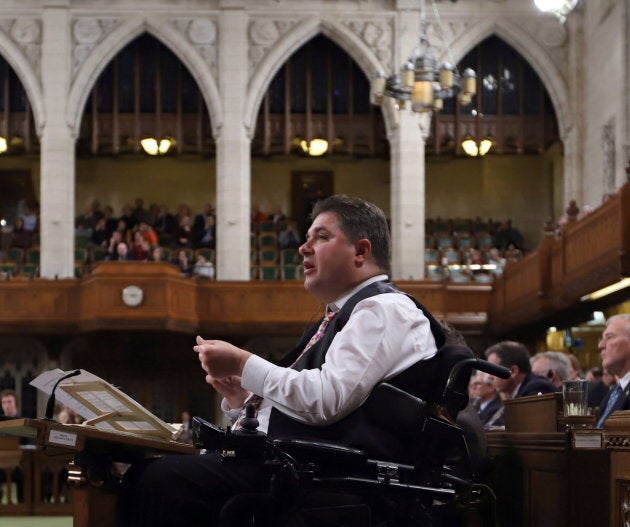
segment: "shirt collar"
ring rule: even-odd
[[[344,304],[355,294],[359,291],[371,284],[380,281],[388,280],[388,276],[385,274],[381,274],[372,277],[364,281],[347,293],[343,295],[327,305],[327,310],[331,310],[337,312],[342,309]]]
[[[630,382],[630,372],[627,372],[620,380],[619,378],[619,383],[622,389],[624,391]]]

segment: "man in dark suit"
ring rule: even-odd
[[[618,378],[618,385],[602,399],[600,406],[601,413],[597,423],[597,428],[602,428],[605,422],[614,411],[630,409],[630,314],[620,314],[609,318],[601,339],[599,345],[602,361],[602,367],[607,370]]]
[[[531,368],[529,352],[523,344],[513,341],[502,341],[486,349],[485,355],[488,361],[505,367],[510,370],[510,378],[502,379],[493,376],[493,385],[498,392],[506,395],[508,399],[532,395],[551,393],[558,391],[557,387],[547,379],[533,374]]]

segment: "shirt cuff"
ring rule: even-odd
[[[276,367],[268,361],[256,355],[251,355],[246,362],[241,375],[241,386],[245,389],[262,397],[264,396],[264,385],[266,377],[271,370]]]
[[[225,398],[221,402],[221,409],[224,414],[232,424],[238,419],[242,410],[241,408],[235,409],[230,408]]]

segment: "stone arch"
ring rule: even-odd
[[[83,110],[88,97],[98,77],[110,61],[128,44],[142,33],[147,32],[165,44],[182,62],[188,69],[200,88],[209,112],[213,132],[215,136],[220,128],[222,120],[222,109],[217,84],[208,66],[198,52],[185,38],[185,37],[165,21],[138,18],[125,21],[113,31],[96,46],[79,69],[73,81],[69,95],[67,113],[67,121],[77,137],[78,136]]]
[[[548,92],[556,113],[560,135],[564,138],[565,132],[570,126],[569,96],[566,81],[541,44],[524,30],[515,24],[506,20],[490,20],[478,22],[455,40],[452,46],[452,51],[455,62],[459,62],[472,49],[491,35],[496,35],[511,46],[526,59],[539,76]]]
[[[286,34],[268,51],[251,78],[248,87],[244,112],[244,122],[251,139],[254,133],[257,114],[264,95],[274,76],[280,68],[294,52],[318,34],[321,33],[345,50],[359,66],[367,77],[371,78],[376,71],[387,71],[389,66],[383,65],[366,43],[357,35],[338,21],[330,19],[309,18],[298,24]],[[394,106],[388,104],[382,106],[386,129],[388,133],[396,119]]]
[[[0,31],[0,53],[11,66],[20,80],[26,92],[32,110],[37,133],[41,135],[45,120],[45,111],[43,103],[43,95],[40,81],[32,65],[27,59],[23,53],[9,37],[5,33]]]

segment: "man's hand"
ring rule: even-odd
[[[207,372],[209,376],[215,379],[219,379],[231,376],[241,376],[245,363],[252,354],[224,341],[214,340],[204,340],[198,335],[196,339],[197,345],[192,348],[197,352],[203,369]]]
[[[231,409],[237,409],[242,407],[245,401],[252,393],[244,389],[241,386],[241,378],[238,376],[230,376],[217,379],[209,375],[206,376],[206,381],[213,386],[226,401]]]

